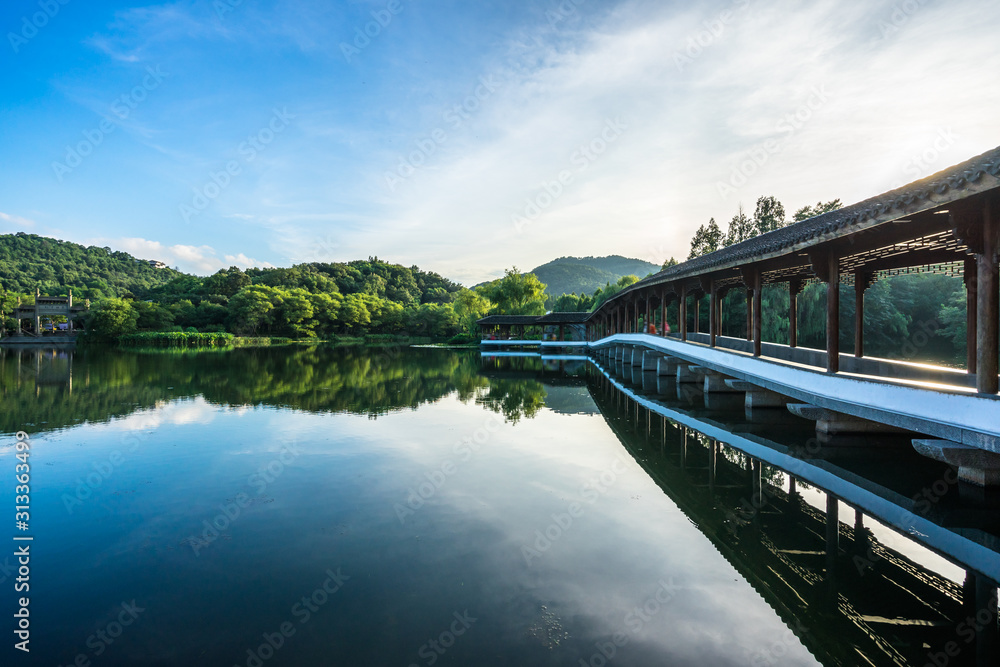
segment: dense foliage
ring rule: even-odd
[[[865,293],[865,354],[869,356],[935,361],[960,365],[965,360],[965,288],[961,278],[931,274],[913,274],[888,277],[873,284]],[[688,260],[787,225],[784,207],[774,197],[760,197],[752,218],[740,206],[724,233],[713,218],[694,233]],[[798,297],[798,343],[804,347],[825,348],[826,286],[813,281]],[[767,285],[762,292],[762,310],[769,315],[763,319],[762,339],[768,342],[787,343],[789,297],[786,285]],[[721,328],[723,335],[744,336],[746,317],[746,296],[743,290],[733,290],[723,299]],[[841,349],[845,352],[853,352],[854,334],[855,295],[853,286],[841,285]],[[797,209],[791,222],[797,222],[840,208],[840,199]],[[708,301],[706,296],[699,310],[701,332],[708,329]],[[672,308],[668,313],[668,322],[676,328],[676,315]]]
[[[0,235],[0,282],[5,291],[33,295],[37,287],[46,295],[66,295],[69,288],[73,288],[75,297],[82,301],[88,298],[93,300],[124,295],[128,292],[138,293],[164,284],[183,274],[169,268],[155,268],[145,260],[137,259],[130,254],[105,247],[88,246],[20,232],[16,234]]]
[[[631,275],[645,276],[661,269],[655,263],[613,255],[605,257],[562,257],[537,267],[531,271],[542,283],[546,284],[547,300],[546,304],[549,309],[559,311],[563,309],[554,305],[562,295],[572,294],[589,295],[608,284],[615,284],[622,276]]]

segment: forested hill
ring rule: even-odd
[[[156,268],[145,259],[138,259],[127,253],[104,247],[88,246],[20,232],[16,234],[0,235],[0,286],[7,291],[32,294],[38,286],[43,294],[62,295],[68,287],[74,288],[74,295],[80,298],[97,299],[122,295],[127,292],[138,293],[162,285],[183,274],[169,268]]]
[[[531,271],[541,282],[547,285],[546,293],[554,299],[563,294],[584,294],[589,295],[608,284],[614,284],[623,276],[634,275],[640,278],[660,270],[660,266],[646,261],[613,255],[605,257],[563,257],[539,266]]]

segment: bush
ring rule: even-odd
[[[227,333],[149,332],[124,335],[118,338],[118,345],[125,347],[227,347],[233,345],[234,335]]]

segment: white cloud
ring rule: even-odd
[[[182,271],[203,275],[207,275],[229,266],[269,268],[275,266],[269,263],[257,260],[240,253],[235,255],[225,254],[220,258],[215,249],[207,245],[197,246],[179,244],[167,246],[159,242],[142,238],[125,237],[116,239],[94,239],[87,242],[88,245],[108,246],[118,250],[122,250],[138,258],[160,260],[171,266],[175,266]]]
[[[359,195],[374,205],[350,225],[338,224],[338,254],[343,258],[373,254],[397,258],[466,282],[477,282],[514,263],[526,270],[559,255],[624,254],[660,263],[669,256],[686,257],[692,231],[713,216],[724,226],[741,202],[752,213],[757,197],[774,194],[789,213],[806,204],[838,197],[850,204],[978,154],[999,144],[994,115],[1000,96],[992,76],[1000,67],[994,29],[1000,20],[1000,7],[968,2],[924,6],[900,19],[890,1],[850,5],[828,0],[804,6],[789,0],[770,3],[721,2],[713,9],[662,9],[638,0],[618,7],[597,30],[532,47],[501,68],[503,85],[407,179],[390,193],[384,175],[442,120],[430,116],[425,130],[403,139],[398,155],[379,154],[364,166],[365,190]],[[293,211],[285,216],[292,231],[274,243],[287,256],[332,231]],[[919,177],[908,161],[949,128],[956,139]],[[582,159],[579,148],[599,139],[608,121],[622,117],[629,126],[594,159]],[[533,199],[540,213],[518,230],[511,217],[524,213]],[[752,164],[752,150],[767,140],[778,147]],[[574,179],[554,197],[548,193],[563,171]],[[740,179],[740,165],[752,173]],[[688,63],[676,56],[693,53]]]
[[[22,217],[1,212],[0,213],[0,220],[7,224],[3,226],[8,226],[15,229],[32,228],[36,225],[35,221]]]

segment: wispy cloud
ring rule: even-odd
[[[0,212],[0,219],[4,224],[4,226],[17,230],[24,229],[30,229],[36,226],[35,221],[23,217]]]
[[[155,259],[176,267],[183,271],[203,275],[214,273],[220,269],[235,265],[241,268],[256,267],[263,268],[274,267],[270,263],[257,260],[240,253],[234,254],[225,254],[219,257],[215,249],[207,245],[197,246],[179,244],[167,246],[159,242],[142,238],[127,237],[115,239],[93,239],[87,244],[96,245],[105,245],[122,250],[142,259]]]

